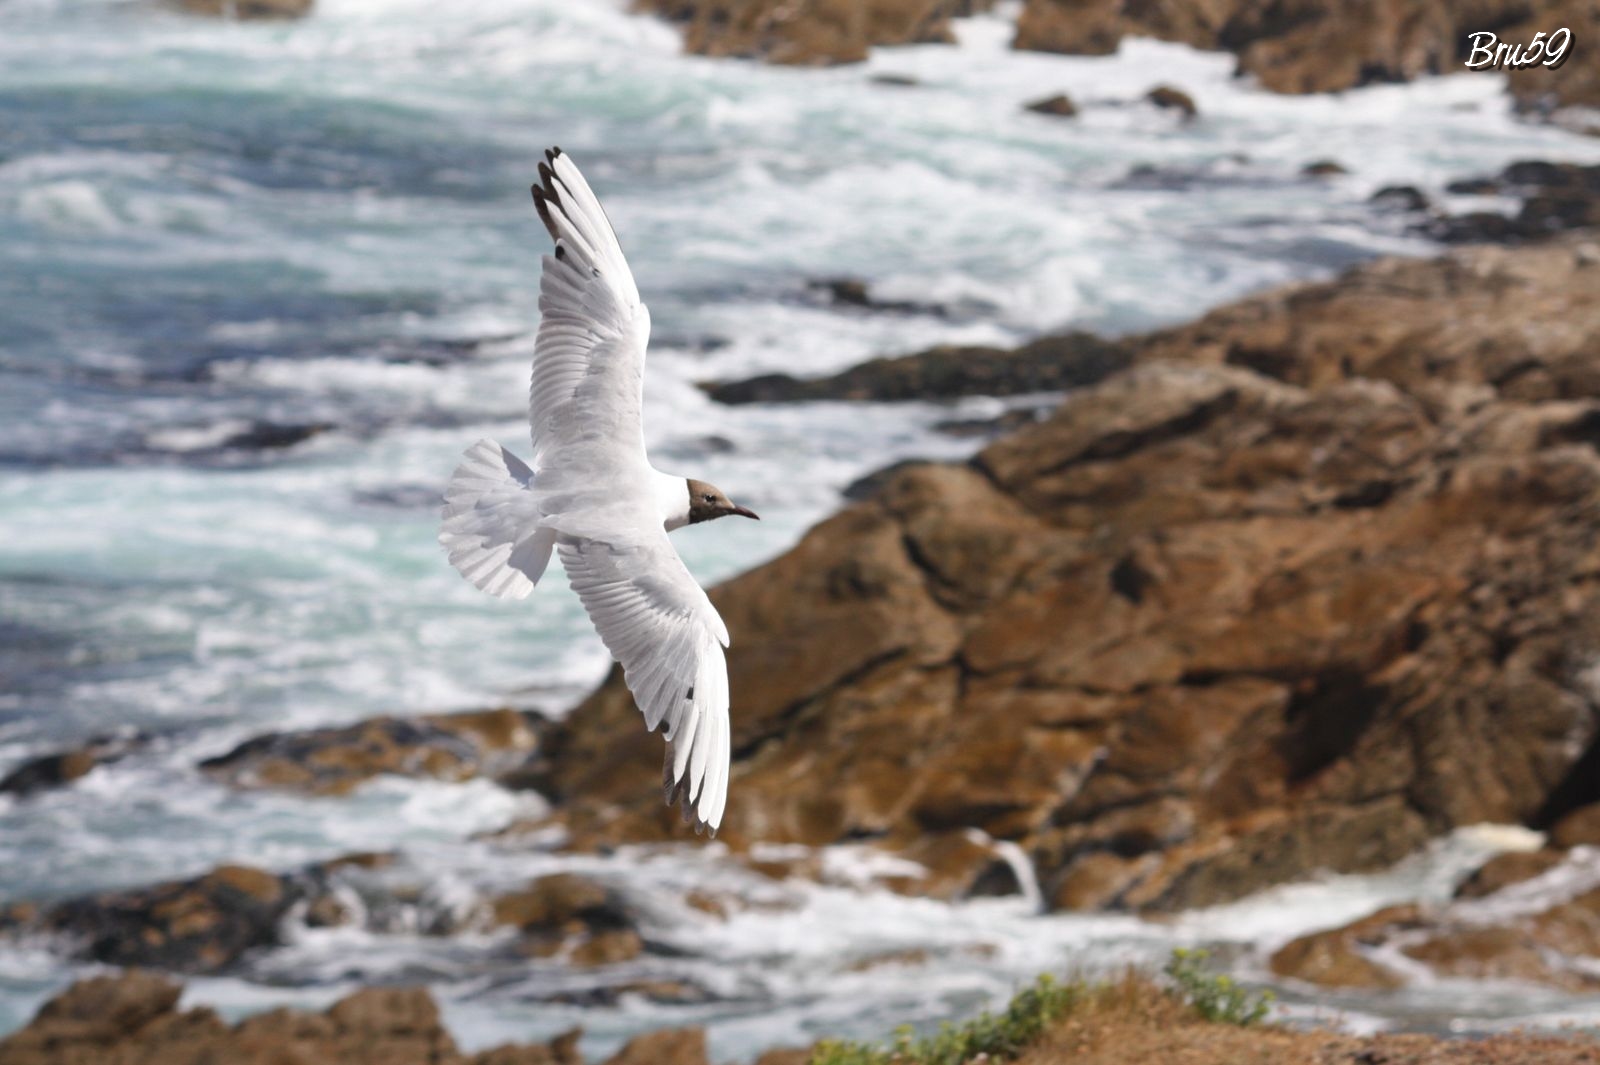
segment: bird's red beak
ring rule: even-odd
[[[745,507],[735,505],[730,513],[737,515],[757,520],[760,520],[757,514]]]

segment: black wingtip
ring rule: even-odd
[[[557,186],[557,179],[549,166],[541,162],[537,167],[542,189],[548,198],[559,204],[561,201]]]
[[[530,189],[536,209],[552,240],[559,240],[558,234],[549,210],[548,202],[550,197],[546,190],[536,184]],[[561,250],[558,244],[557,252],[558,258]]]
[[[562,149],[558,146],[552,146],[547,152],[547,156],[552,163],[556,157],[557,158],[563,154]]]

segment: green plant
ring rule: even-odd
[[[1240,986],[1229,976],[1210,972],[1205,965],[1209,953],[1202,949],[1174,949],[1163,971],[1174,983],[1176,992],[1206,1021],[1243,1026],[1250,1026],[1260,1022],[1268,1015],[1275,997],[1269,990],[1255,995]]]
[[[1034,984],[1018,993],[1000,1015],[987,1012],[961,1025],[944,1024],[936,1034],[918,1038],[908,1026],[897,1030],[891,1047],[844,1041],[824,1041],[814,1049],[810,1065],[963,1065],[976,1059],[996,1063],[1012,1060],[1041,1035],[1052,1021],[1071,1010],[1086,990],[1082,982],[1060,983],[1048,975],[1041,975]]]

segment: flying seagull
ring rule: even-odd
[[[681,803],[685,820],[714,834],[724,814],[730,758],[729,687],[723,649],[730,642],[726,626],[667,538],[673,529],[730,515],[758,517],[709,483],[657,471],[647,458],[642,425],[643,371],[650,319],[608,218],[578,168],[559,148],[551,148],[538,169],[540,182],[531,189],[535,205],[556,246],[543,260],[530,398],[533,458],[527,464],[495,441],[481,440],[468,450],[446,488],[439,539],[454,567],[478,588],[501,598],[524,598],[540,580],[554,550],[607,649],[617,661],[648,727],[665,735],[664,788],[668,804]]]

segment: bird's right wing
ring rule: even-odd
[[[537,333],[530,394],[530,415],[536,469],[543,451],[578,438],[614,441],[617,447],[635,449],[643,461],[642,397],[644,356],[649,333],[649,317],[619,243],[601,205],[576,166],[556,147],[539,166],[540,183],[531,190],[540,216],[555,243],[554,254],[543,257],[539,304],[541,322]]]
[[[668,803],[682,802],[685,817],[715,834],[725,809],[730,761],[729,685],[723,649],[728,643],[727,629],[706,595],[684,565],[660,524],[612,541],[563,537],[557,547],[570,581],[612,656],[622,665],[625,680],[651,731],[661,728],[668,742],[664,778]]]

